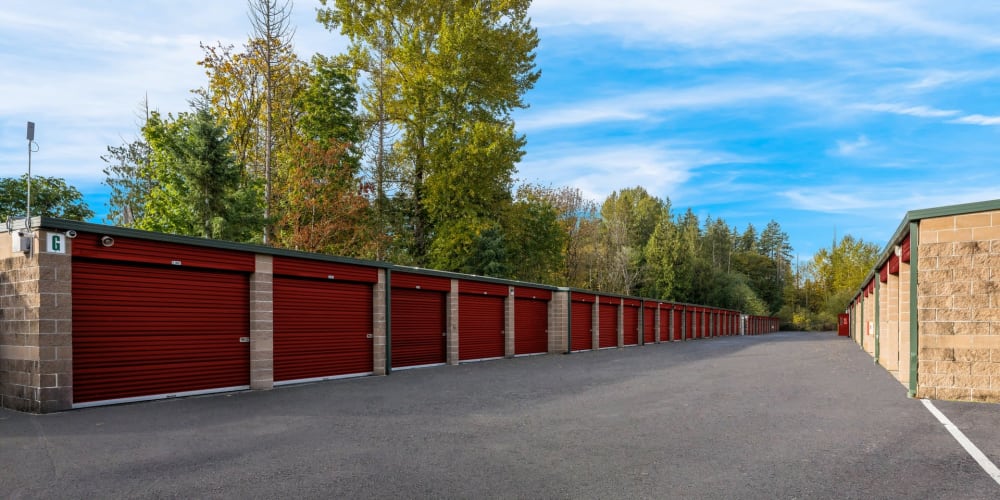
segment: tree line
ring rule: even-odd
[[[832,279],[840,267],[794,267],[788,236],[774,220],[759,231],[752,224],[738,230],[719,218],[700,218],[690,210],[675,214],[669,198],[659,199],[638,186],[615,191],[599,204],[572,188],[517,183],[516,166],[524,155],[525,137],[516,132],[512,111],[526,107],[524,96],[542,74],[533,61],[539,38],[527,15],[530,0],[487,2],[480,0],[321,0],[316,21],[350,41],[346,53],[301,59],[294,49],[290,1],[248,0],[250,35],[241,46],[202,44],[206,83],[194,90],[187,110],[164,113],[143,102],[136,138],[108,148],[102,157],[109,195],[107,222],[124,227],[253,243],[474,274],[729,308],[760,315],[777,314],[795,327],[821,327],[846,294],[840,287],[850,279]],[[872,249],[864,243],[858,252],[838,258],[856,260]],[[83,204],[84,211],[63,211],[63,215],[94,216]]]

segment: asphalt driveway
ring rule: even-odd
[[[249,392],[86,409],[40,416],[0,410],[0,496],[7,498],[372,498],[376,497],[427,498],[1000,498],[1000,488],[925,408],[849,340],[826,333],[783,333],[754,337],[732,337],[567,355],[543,356],[395,372],[391,375],[284,387],[266,392]],[[996,464],[1000,459],[1000,405],[941,403],[937,404]]]

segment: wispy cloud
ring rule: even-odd
[[[871,142],[866,135],[860,135],[854,140],[849,141],[839,140],[836,147],[830,151],[831,154],[845,157],[854,156],[867,149],[871,146]]]
[[[647,88],[634,92],[623,92],[613,97],[596,99],[553,108],[536,107],[528,111],[518,121],[519,128],[526,131],[536,131],[555,128],[574,127],[607,122],[658,120],[661,113],[679,110],[693,110],[735,106],[747,106],[766,101],[781,100],[795,100],[821,102],[825,97],[822,91],[806,84],[775,82],[734,82],[716,83],[693,87],[673,87]]]
[[[950,121],[950,123],[975,125],[986,126],[1000,126],[1000,116],[990,116],[978,114],[971,115],[965,116]]]
[[[519,166],[519,177],[528,182],[537,182],[541,179],[561,185],[576,187],[591,199],[601,200],[617,189],[641,185],[656,196],[673,196],[682,191],[683,185],[695,176],[698,169],[710,165],[753,162],[752,159],[729,153],[667,144],[650,145],[624,144],[580,149],[568,145],[558,146],[533,154]]]
[[[954,110],[946,110],[925,106],[912,106],[895,103],[879,103],[877,104],[861,104],[856,106],[856,109],[901,115],[925,118],[941,118],[953,116],[960,114],[960,111]]]
[[[868,0],[803,0],[792,2],[781,0],[720,0],[696,2],[664,2],[660,0],[633,0],[626,2],[609,2],[601,0],[536,0],[532,6],[533,17],[540,26],[558,26],[575,25],[579,28],[592,30],[599,29],[615,33],[626,39],[657,39],[694,46],[715,46],[763,43],[789,38],[822,36],[840,38],[855,38],[883,36],[887,33],[906,33],[954,39],[992,46],[1000,44],[1000,38],[986,22],[981,26],[968,22],[977,20],[976,11],[988,11],[988,6],[969,6],[958,14],[942,8],[932,12],[923,4],[918,6],[915,2]]]
[[[786,199],[792,208],[812,212],[831,214],[847,214],[860,217],[887,217],[899,220],[907,211],[994,199],[997,195],[995,188],[979,187],[935,190],[933,182],[915,184],[910,182],[902,183],[885,182],[876,186],[864,187],[853,186],[807,187],[788,189],[777,194]],[[888,232],[894,228],[885,228]]]

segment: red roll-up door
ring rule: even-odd
[[[391,298],[391,367],[396,368],[446,363],[446,354],[445,293],[432,290],[393,288]]]
[[[575,297],[571,305],[571,351],[577,351],[593,349],[592,340],[593,330],[593,302],[577,301]]]
[[[643,337],[643,344],[650,344],[655,343],[655,316],[658,311],[655,304],[650,307],[644,308]],[[665,335],[662,332],[661,330],[661,335]]]
[[[275,382],[371,373],[373,369],[372,316],[373,312],[372,288],[369,284],[315,280],[277,276],[273,280],[273,357],[274,378]]]
[[[464,361],[497,358],[503,357],[505,353],[505,343],[504,298],[490,295],[481,295],[461,294],[459,298],[459,359]]]
[[[544,353],[548,352],[548,302],[543,300],[535,300],[527,298],[515,298],[515,354],[520,355]]]
[[[617,347],[618,312],[619,306],[602,303],[599,306],[599,348],[606,348]]]
[[[250,378],[249,333],[249,277],[242,273],[74,259],[72,273],[73,313],[73,385],[74,403],[122,400],[249,387]]]
[[[639,344],[639,319],[640,307],[626,304],[623,309],[623,345],[630,346]]]

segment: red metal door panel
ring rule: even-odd
[[[523,287],[519,286],[515,288],[515,298],[526,298],[547,301],[551,299],[552,294],[551,290]]]
[[[391,284],[393,289],[397,288],[404,289],[415,289],[429,291],[429,290],[445,292],[450,292],[451,288],[451,279],[438,276],[397,272],[391,272]]]
[[[655,342],[655,316],[657,312],[656,308],[645,307],[644,311],[643,336],[643,344],[651,344]],[[661,335],[666,335],[661,332]]]
[[[402,367],[444,363],[446,360],[445,294],[435,291],[393,288],[391,298],[391,366],[397,368]]]
[[[240,341],[249,335],[249,281],[245,274],[74,259],[72,281],[73,305],[73,370],[74,402],[81,403],[164,395],[248,386],[250,378],[249,344]]]
[[[363,283],[375,283],[378,279],[378,268],[374,267],[319,260],[306,259],[280,256],[274,256],[273,261],[273,274],[277,275]]]
[[[593,310],[593,304],[591,303],[573,301],[571,307],[571,351],[589,350],[593,348],[592,342]]]
[[[372,318],[373,309],[372,288],[369,284],[312,280],[286,277],[275,277],[273,283],[273,365],[275,381],[283,381],[371,373],[373,369]]]
[[[541,300],[535,300],[524,298],[515,298],[515,355],[544,353],[548,352],[548,336],[547,332],[548,320],[548,302]]]
[[[626,305],[623,309],[623,345],[639,345],[639,314],[640,308]]]
[[[506,285],[484,282],[464,280],[458,282],[459,293],[465,294],[482,295],[488,295],[504,297],[509,294],[509,287]]]
[[[105,246],[100,242],[102,234],[81,232],[74,240],[72,247],[72,256],[119,262],[128,262],[181,267],[186,268],[199,267],[218,271],[223,270],[245,272],[253,272],[256,258],[252,252],[200,246],[209,241],[201,238],[170,237],[184,242],[176,243],[114,236],[112,246]]]
[[[618,312],[619,306],[602,303],[599,306],[599,348],[604,348],[617,347]]]
[[[503,357],[505,353],[505,343],[504,298],[488,295],[479,295],[461,294],[459,298],[459,360],[473,360]]]

